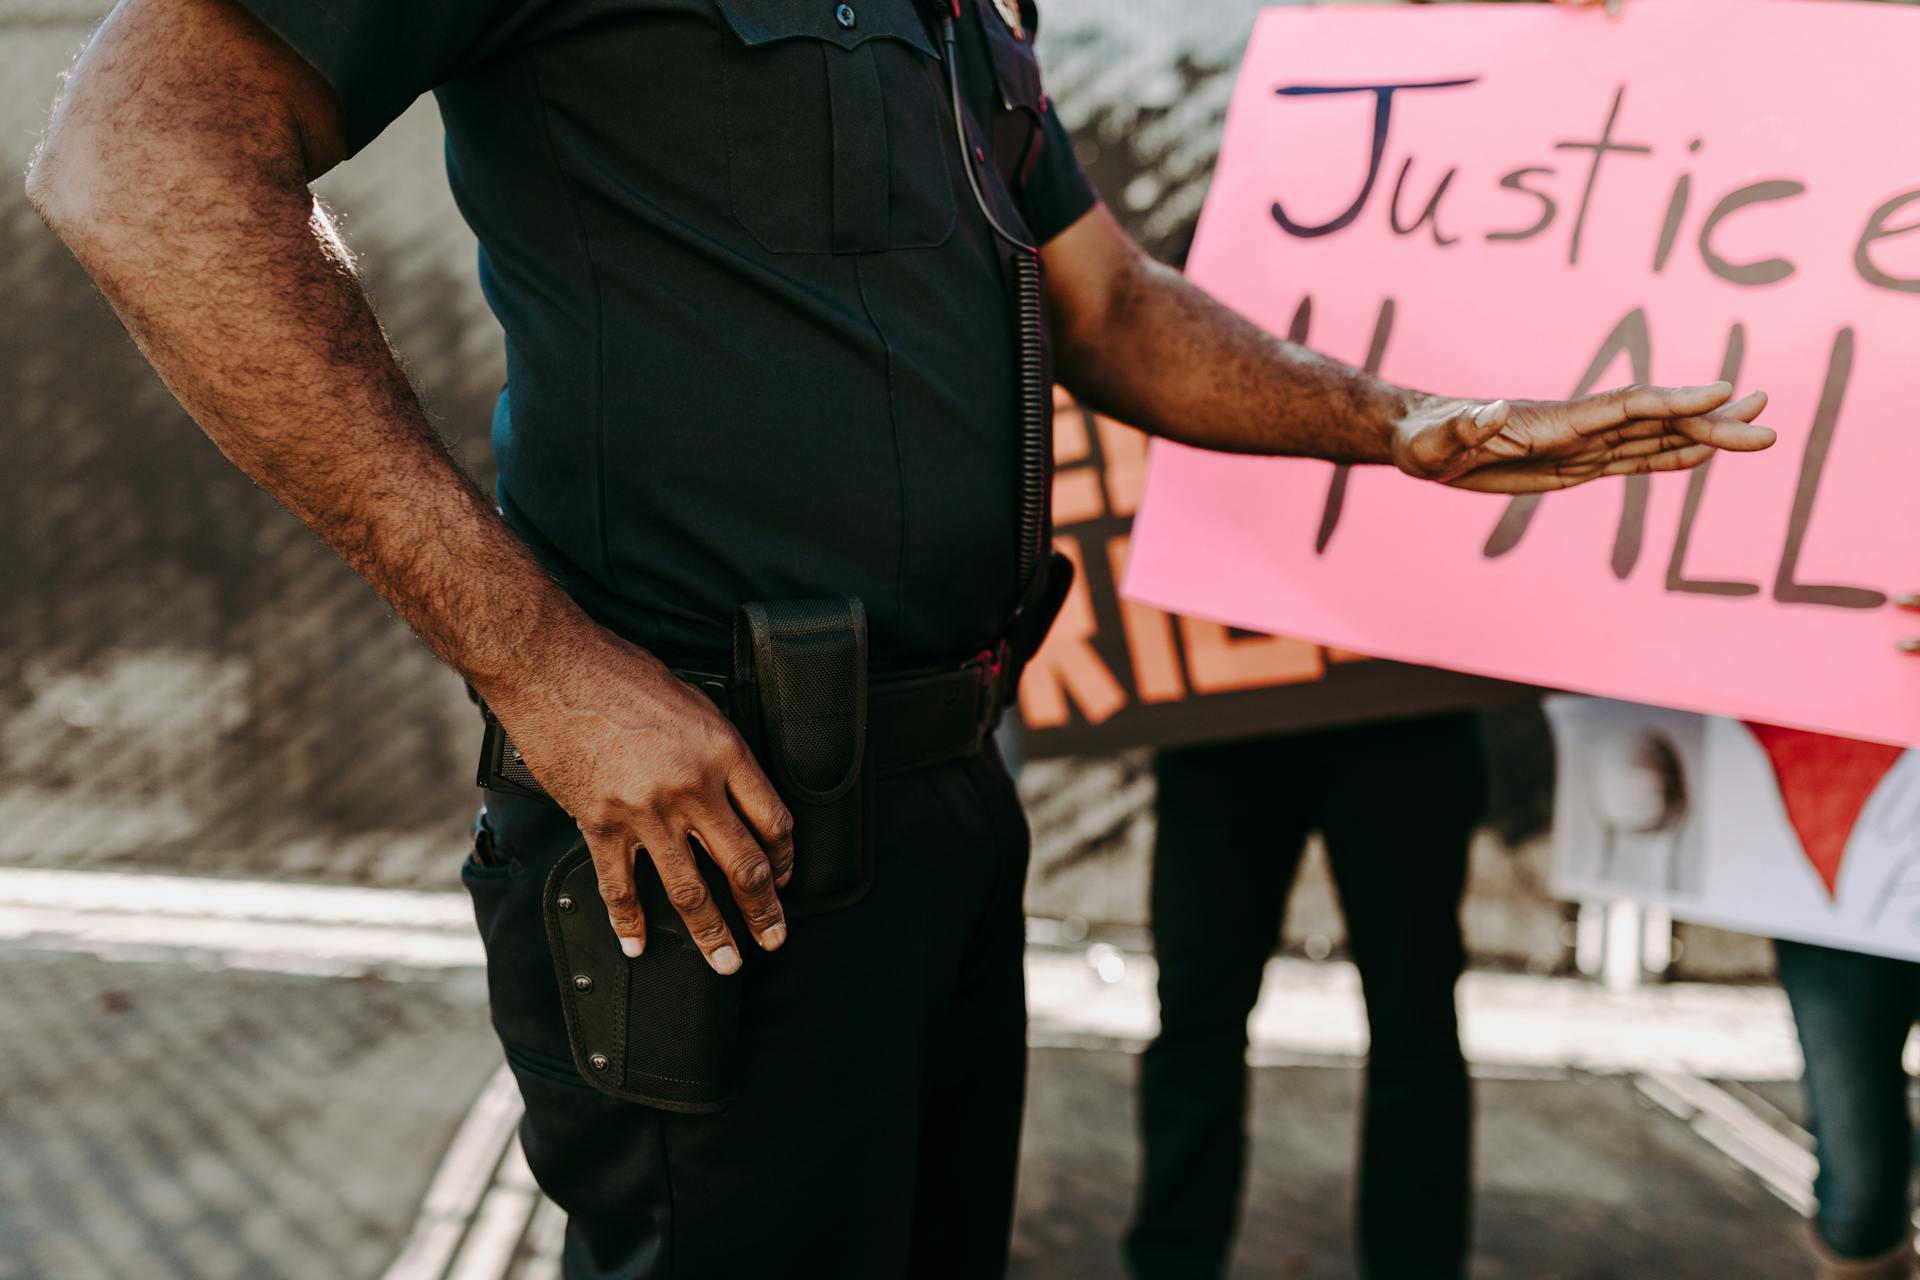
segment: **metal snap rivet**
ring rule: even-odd
[[[573,898],[568,895],[562,895],[557,900],[558,909],[563,912],[572,912],[575,908],[575,903]]]
[[[608,1059],[604,1054],[594,1053],[589,1058],[589,1064],[596,1071],[606,1071],[610,1065]]]
[[[576,991],[583,993],[591,992],[594,986],[591,976],[584,974],[578,974],[573,977],[572,982]]]
[[[856,14],[851,6],[843,3],[838,6],[835,11],[835,17],[838,23],[844,28],[852,28],[856,21]]]

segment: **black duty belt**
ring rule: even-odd
[[[866,752],[877,776],[899,774],[973,756],[982,750],[1012,696],[1012,682],[1016,674],[1007,643],[1003,641],[959,666],[874,675],[868,689]],[[490,709],[480,703],[486,729],[477,781],[482,787],[550,799]],[[753,742],[734,676],[714,673],[702,664],[670,668],[675,676],[701,690]]]

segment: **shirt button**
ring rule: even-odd
[[[856,14],[851,6],[843,3],[838,6],[835,11],[835,17],[840,26],[844,28],[852,28],[856,21]]]

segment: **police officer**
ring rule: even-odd
[[[79,57],[28,177],[29,198],[89,271],[168,385],[221,449],[336,549],[484,699],[553,803],[500,793],[467,873],[488,945],[495,1022],[527,1103],[523,1144],[540,1183],[569,1214],[569,1276],[991,1276],[1005,1266],[1023,1078],[1020,897],[1027,838],[1011,782],[980,734],[888,715],[887,676],[980,671],[1043,578],[1047,362],[1078,395],[1128,421],[1201,447],[1384,464],[1468,488],[1511,494],[1700,463],[1719,448],[1764,448],[1758,397],[1730,403],[1730,388],[1634,389],[1572,404],[1458,401],[1394,387],[1270,337],[1143,256],[1094,202],[1030,55],[1034,10],[991,0],[123,0]],[[453,191],[481,246],[481,280],[506,334],[508,377],[493,423],[500,489],[483,499],[438,446],[308,182],[356,152],[426,90],[439,97]],[[886,773],[872,788],[872,883],[853,905],[801,914],[790,805],[711,695],[673,672],[723,655],[740,604],[843,596],[865,602],[875,686],[869,735]],[[542,927],[542,882],[579,838],[592,853],[611,931],[641,973],[650,948],[690,946],[738,993],[737,1089],[725,1110],[699,1115],[613,1098],[585,1083]],[[625,1028],[631,1044],[672,1043],[671,1019]]]

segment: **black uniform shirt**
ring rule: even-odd
[[[969,189],[928,0],[242,0],[337,88],[356,151],[423,92],[435,90],[445,123],[447,164],[457,203],[479,239],[482,286],[505,331],[508,377],[493,423],[500,501],[510,523],[589,612],[636,641],[670,656],[722,652],[739,602],[854,593],[867,604],[876,660],[894,666],[960,659],[995,634],[1017,597],[1015,338],[1005,259]],[[1084,213],[1094,197],[1044,96],[1029,45],[990,0],[961,0],[958,26],[967,151],[1002,224],[1040,244]]]

